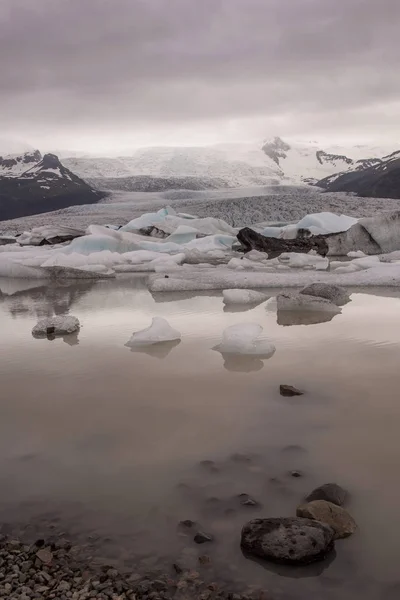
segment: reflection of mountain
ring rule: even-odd
[[[2,293],[3,284],[0,278],[0,300],[12,316],[16,318],[22,315],[29,315],[38,318],[42,318],[66,314],[73,306],[77,302],[93,288],[95,282],[89,280],[73,281],[66,283],[61,283],[37,282],[38,287],[32,288],[32,281],[26,280],[27,289],[19,289],[11,295]]]

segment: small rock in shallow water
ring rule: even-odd
[[[303,475],[304,474],[300,471],[296,470],[292,470],[290,473],[291,477],[298,478],[302,477]]]
[[[289,385],[284,384],[280,385],[280,395],[286,397],[300,396],[304,394],[305,393],[301,391],[294,387],[290,385]]]
[[[201,544],[214,541],[213,540],[213,536],[210,535],[203,532],[199,532],[194,536],[194,540],[197,544]]]
[[[258,502],[247,494],[243,493],[238,496],[241,505],[249,507],[259,507],[260,505]]]
[[[191,528],[197,524],[193,521],[189,519],[181,521],[180,521],[179,525],[187,529]]]
[[[310,495],[307,496],[306,501],[311,502],[315,500],[324,500],[332,503],[339,506],[343,506],[345,502],[347,496],[347,492],[342,487],[335,483],[327,483],[313,490]]]
[[[47,549],[43,548],[36,553],[37,558],[43,563],[47,565],[51,564],[53,557],[53,555],[51,551]]]
[[[243,527],[242,532],[241,543],[243,550],[253,556],[284,564],[304,565],[323,559],[334,548],[334,530],[326,524],[309,519],[301,518],[270,518],[252,520]]]
[[[357,526],[351,515],[343,508],[332,503],[322,500],[316,500],[297,507],[297,516],[316,520],[327,524],[334,530],[336,539],[348,537],[354,533],[357,528]]]

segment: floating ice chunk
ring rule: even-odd
[[[25,265],[11,259],[7,256],[3,255],[0,255],[0,277],[5,277],[25,279],[44,279],[50,276],[41,269],[30,266]]]
[[[68,227],[60,226],[44,226],[40,227],[34,228],[29,232],[23,232],[18,238],[18,243],[21,245],[31,245],[38,246],[44,244],[54,244],[66,241],[73,240],[73,239],[84,235],[84,231]]]
[[[341,309],[332,302],[324,298],[311,296],[311,295],[292,293],[282,293],[277,296],[277,307],[278,311],[308,311],[327,312],[337,314],[341,313]]]
[[[307,229],[314,235],[319,234],[336,233],[345,231],[359,221],[356,218],[344,215],[338,215],[328,212],[321,212],[307,215],[297,223],[297,229]]]
[[[351,251],[347,253],[347,256],[350,258],[361,258],[366,256],[366,254],[360,250],[356,251]]]
[[[292,253],[284,253],[279,256],[278,259],[279,262],[292,268],[310,268],[318,270],[326,270],[329,266],[329,259],[315,254],[296,253],[290,252]]]
[[[198,232],[195,228],[184,225],[179,225],[173,233],[166,238],[167,242],[173,242],[179,244],[185,244],[197,238]]]
[[[64,335],[74,333],[78,331],[80,327],[80,324],[78,318],[71,316],[53,316],[55,317],[46,318],[39,321],[32,330],[32,335],[35,337],[42,337],[50,334],[57,335]]]
[[[164,220],[167,215],[176,215],[176,212],[170,207],[166,207],[155,213],[146,213],[137,218],[132,220],[120,229],[120,231],[127,231],[127,232],[140,230],[140,229],[152,226],[157,225]]]
[[[255,304],[263,302],[267,300],[268,296],[261,292],[249,290],[235,289],[228,289],[223,291],[223,301],[225,305],[236,304],[242,305],[251,304]]]
[[[226,328],[223,333],[222,342],[214,349],[224,354],[233,354],[248,355],[268,358],[272,356],[276,349],[273,343],[265,339],[259,339],[263,329],[261,325],[253,323],[240,323]]]
[[[319,298],[324,298],[332,302],[338,306],[343,305],[350,301],[350,296],[347,291],[343,288],[335,285],[324,283],[314,283],[308,286],[307,286],[300,291],[300,294],[303,294]]]
[[[159,317],[154,317],[150,326],[143,330],[133,333],[131,339],[127,342],[126,346],[131,347],[143,346],[165,342],[169,342],[182,339],[180,332],[171,327],[166,319]]]
[[[99,264],[91,264],[82,266],[79,268],[64,266],[43,266],[44,271],[49,273],[53,279],[96,279],[115,278],[115,271],[106,267],[105,265]]]

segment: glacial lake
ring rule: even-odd
[[[354,290],[351,302],[329,322],[305,325],[278,325],[276,313],[262,305],[241,312],[224,310],[221,293],[150,295],[141,276],[108,281],[56,284],[10,280],[0,281],[0,384],[0,520],[3,531],[31,540],[62,533],[85,550],[86,554],[136,572],[171,569],[174,563],[197,570],[203,579],[226,582],[230,588],[264,587],[275,599],[392,600],[400,596],[400,576],[398,566],[400,485],[398,475],[400,452],[400,291],[385,289]],[[358,531],[350,538],[336,542],[336,554],[312,567],[292,569],[257,563],[245,558],[240,551],[240,529],[250,518],[295,515],[296,508],[315,487],[334,480],[350,491],[348,509],[358,523]],[[269,360],[224,357],[213,349],[226,326],[242,322],[258,322],[277,350]],[[182,342],[146,351],[132,351],[125,345],[134,331],[148,327],[153,316],[161,316],[182,333]],[[32,338],[31,331],[38,318],[67,313],[79,317],[82,327],[79,334],[53,340]],[[199,546],[177,523],[190,518],[215,537],[215,542]],[[305,391],[302,397],[280,397],[279,384],[291,384]],[[259,509],[241,505],[237,495],[246,493],[263,505]],[[198,559],[203,554],[210,558],[208,565],[200,566]],[[302,476],[294,479],[290,471],[299,470]]]

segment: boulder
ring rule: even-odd
[[[306,501],[309,503],[315,500],[324,500],[328,502],[332,503],[338,506],[342,506],[345,502],[347,496],[347,492],[342,487],[335,483],[327,483],[315,489],[307,496]]]
[[[325,500],[315,500],[306,504],[299,506],[296,513],[298,517],[302,517],[315,520],[329,525],[335,531],[335,539],[348,537],[353,534],[357,527],[356,523],[350,514],[343,508]]]
[[[310,295],[298,293],[282,293],[277,296],[277,311],[305,311],[326,312],[332,314],[338,314],[342,311],[338,306],[329,300],[321,297],[317,297]]]
[[[304,394],[305,393],[301,391],[294,387],[290,385],[289,385],[284,384],[280,385],[280,395],[286,397],[300,396]]]
[[[339,306],[346,304],[350,300],[350,296],[345,289],[338,286],[325,283],[314,283],[307,286],[300,291],[300,294],[306,295],[319,298],[323,298]]]
[[[241,545],[244,551],[253,556],[283,564],[303,565],[324,559],[334,546],[334,530],[327,525],[314,520],[297,517],[293,518],[278,518],[256,519],[249,522],[242,528]]]
[[[242,246],[242,250],[246,253],[255,250],[267,253],[269,259],[275,258],[286,252],[309,253],[312,249],[320,255],[325,257],[327,255],[329,248],[324,236],[320,235],[309,237],[302,237],[295,239],[283,239],[272,237],[267,237],[260,234],[250,228],[246,227],[238,231],[237,238]]]

